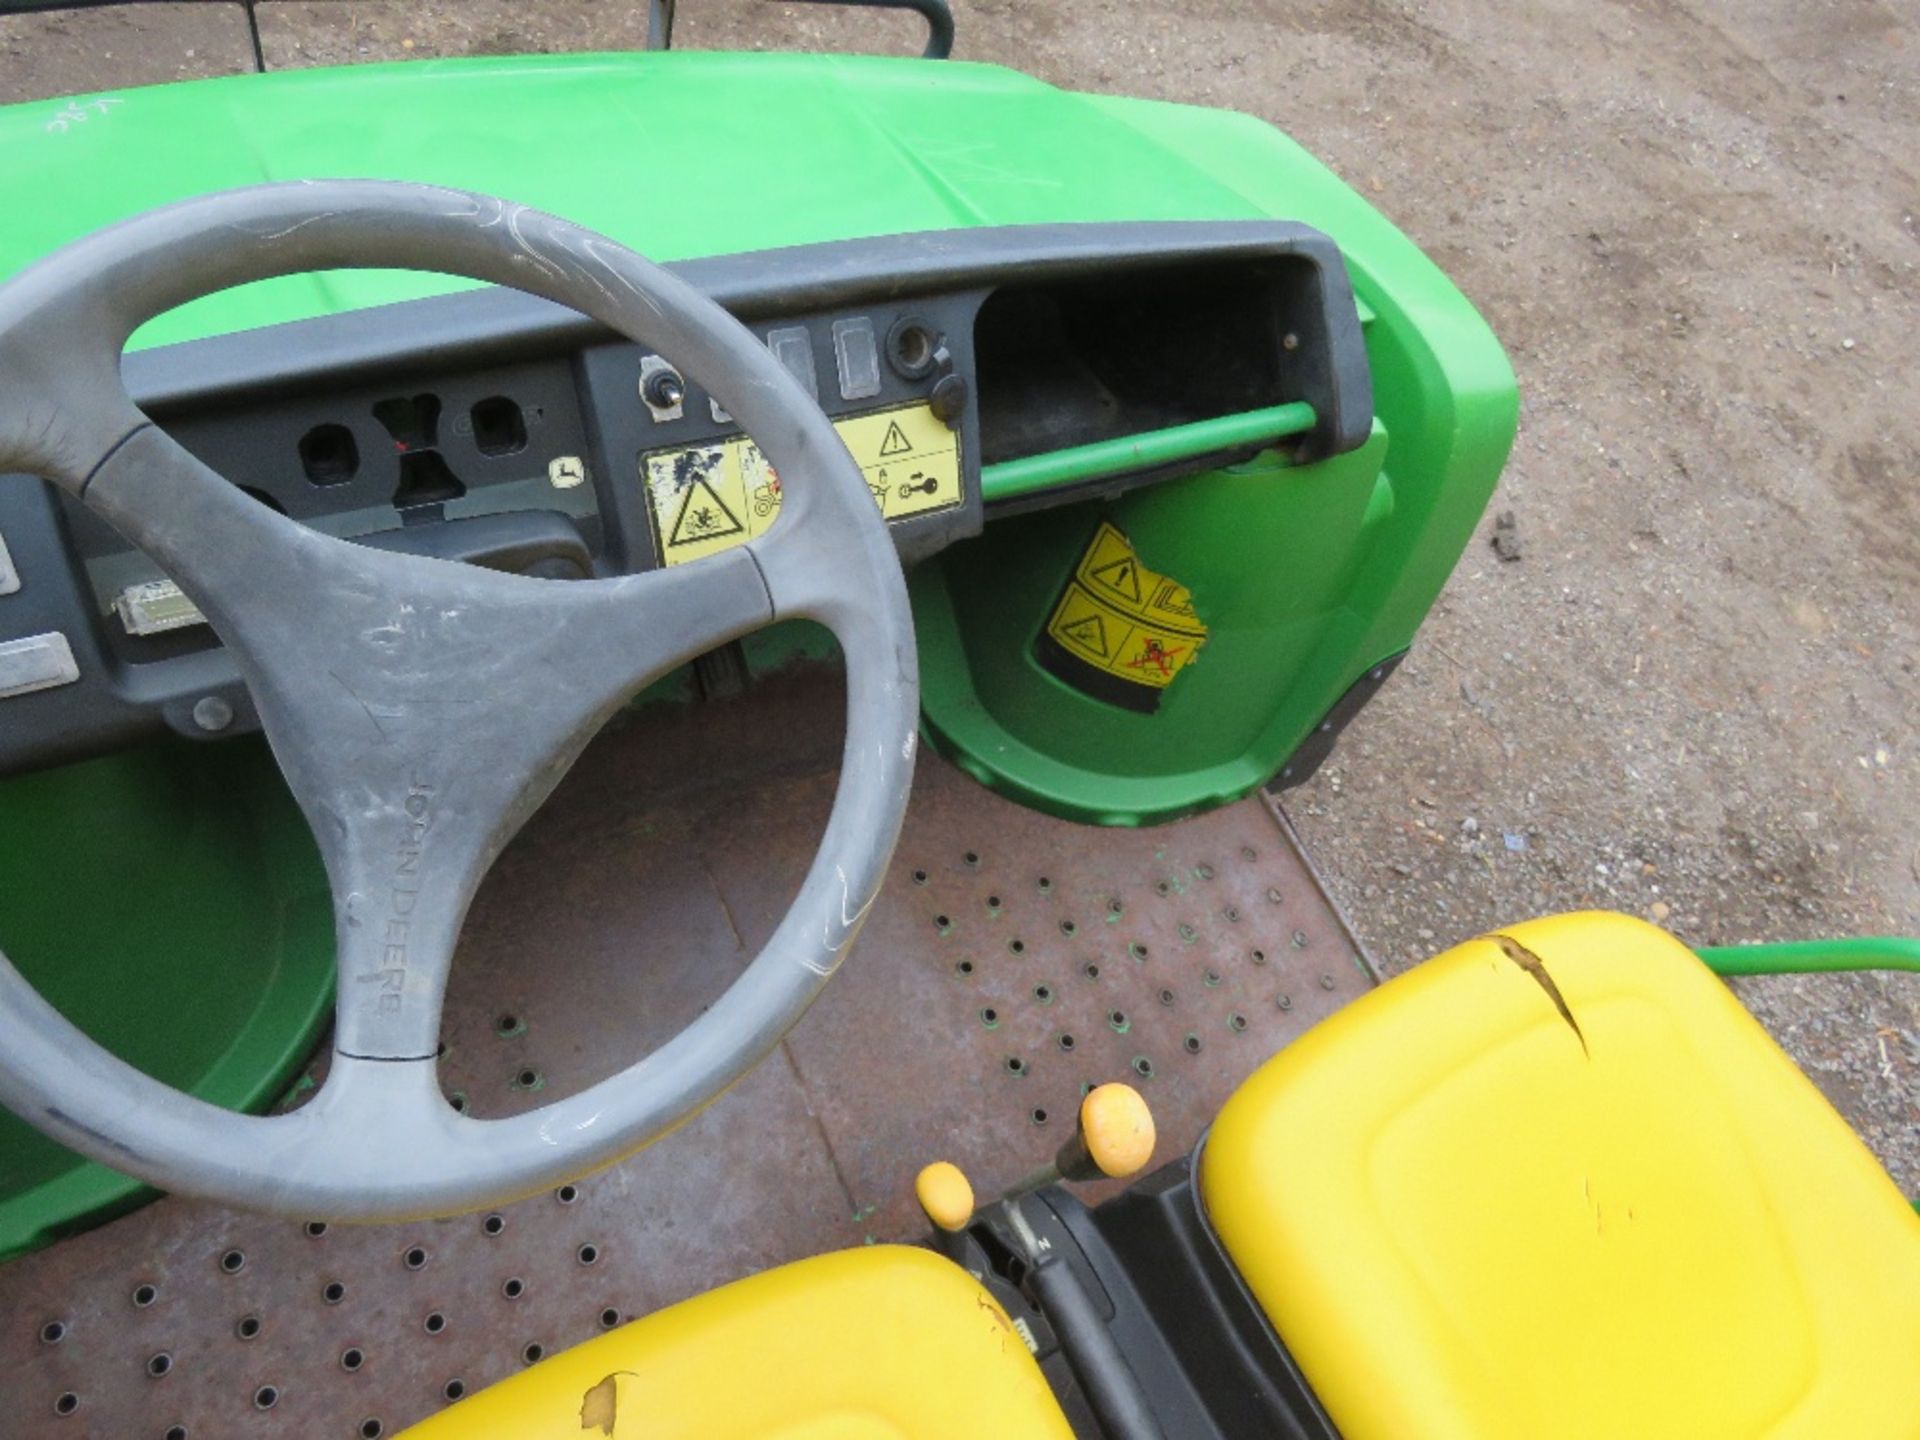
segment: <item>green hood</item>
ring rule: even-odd
[[[975,225],[1054,221],[1285,216],[1335,232],[1363,272],[1369,247],[1396,268],[1418,253],[1319,164],[1269,126],[1237,114],[1067,93],[999,67],[853,57],[663,53],[434,61],[247,75],[0,108],[0,192],[15,198],[0,236],[0,275],[11,272],[91,229],[182,197],[265,181],[342,176],[428,181],[485,191],[558,213],[662,260],[853,237]],[[340,275],[286,279],[203,301],[150,325],[138,343],[160,343],[434,293],[460,284],[434,276]]]

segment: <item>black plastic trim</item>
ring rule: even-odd
[[[710,393],[692,375],[681,419],[657,421],[637,402],[635,368],[645,351],[574,311],[517,291],[486,287],[129,353],[122,370],[133,399],[216,471],[269,484],[253,457],[262,436],[274,436],[294,475],[269,498],[306,524],[388,501],[399,479],[392,441],[361,411],[383,394],[442,392],[450,405],[434,445],[470,489],[455,505],[414,507],[409,523],[477,514],[481,489],[517,477],[534,453],[506,457],[479,448],[457,423],[475,400],[512,391],[545,405],[533,447],[584,457],[590,485],[573,490],[573,516],[597,574],[629,573],[657,564],[650,519],[634,471],[635,457],[664,446],[708,443],[731,428],[709,414]],[[1371,383],[1356,309],[1340,251],[1323,233],[1286,221],[1250,220],[987,227],[868,238],[681,262],[669,267],[763,335],[771,323],[806,323],[813,332],[821,401],[836,416],[930,399],[930,385],[883,370],[881,393],[854,403],[839,401],[829,331],[833,318],[855,312],[884,332],[903,313],[918,314],[939,330],[953,379],[975,378],[974,318],[997,286],[1151,272],[1189,263],[1265,261],[1284,256],[1312,271],[1293,282],[1284,326],[1302,338],[1285,383],[1313,406],[1320,424],[1302,443],[1309,456],[1358,447],[1372,428]],[[57,629],[69,637],[82,673],[78,683],[6,701],[0,773],[64,762],[170,729],[196,739],[212,738],[190,720],[196,700],[217,695],[236,716],[220,735],[244,734],[258,723],[232,662],[203,629],[128,640],[94,593],[125,544],[78,504],[55,503],[47,487],[0,482],[0,522],[25,588],[0,602],[0,638]],[[903,562],[912,563],[982,529],[980,412],[975,385],[953,421],[962,465],[963,503],[893,524]],[[294,443],[317,419],[345,420],[353,424],[360,464],[354,472],[321,486],[296,459]],[[1160,481],[1186,466],[1098,481],[1100,494]],[[1083,486],[1023,499],[1016,508],[1081,499]],[[427,533],[413,523],[390,543],[416,545]]]
[[[1300,785],[1313,776],[1332,754],[1339,736],[1380,690],[1409,652],[1404,649],[1372,666],[1346,690],[1265,787],[1268,793],[1277,794]]]
[[[1204,1417],[1181,1435],[1270,1438],[1274,1440],[1339,1440],[1339,1435],[1290,1353],[1247,1288],[1211,1229],[1198,1198],[1197,1166],[1204,1141],[1192,1156],[1167,1165],[1091,1212],[1079,1207],[1062,1211],[1068,1227],[1086,1250],[1106,1286],[1118,1284],[1108,1267],[1117,1268]]]

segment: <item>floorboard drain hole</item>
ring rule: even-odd
[[[315,1221],[306,1222],[304,1229],[307,1236],[316,1239],[325,1235],[328,1230],[327,1222]]]
[[[429,1259],[429,1252],[422,1246],[413,1246],[406,1250],[403,1256],[403,1262],[407,1269],[416,1271],[425,1267]]]
[[[456,1113],[463,1114],[467,1112],[469,1101],[464,1091],[455,1090],[449,1097],[449,1102]]]
[[[519,1017],[509,1013],[498,1016],[494,1026],[497,1035],[503,1038],[510,1038],[525,1033],[527,1027]]]
[[[525,1282],[520,1277],[509,1277],[501,1287],[503,1296],[509,1300],[518,1299],[525,1291]]]
[[[1204,984],[1210,988],[1217,987],[1222,983],[1222,975],[1218,970],[1208,969],[1204,975]]]
[[[465,1393],[465,1385],[463,1380],[456,1378],[448,1380],[443,1387],[443,1396],[450,1401],[458,1401]]]
[[[1060,921],[1059,928],[1064,937],[1073,938],[1077,933],[1077,923],[1070,919]]]
[[[52,1345],[60,1343],[66,1335],[66,1326],[64,1322],[56,1320],[50,1321],[43,1325],[39,1333],[39,1338],[43,1344]]]
[[[219,1263],[221,1270],[225,1273],[230,1275],[237,1274],[244,1268],[246,1261],[245,1253],[238,1249],[230,1249],[222,1254]]]
[[[1159,1002],[1164,1006],[1170,1007],[1174,1005],[1176,997],[1174,991],[1169,988],[1163,988],[1158,993]]]
[[[435,1335],[442,1333],[447,1327],[447,1319],[444,1313],[439,1311],[432,1311],[424,1318],[423,1327],[428,1334]]]
[[[162,1378],[171,1372],[173,1365],[173,1358],[168,1352],[158,1352],[151,1356],[147,1362],[146,1369],[149,1376],[155,1379]]]
[[[1026,1062],[1017,1056],[1009,1056],[1005,1063],[1005,1067],[1010,1074],[1017,1076],[1025,1075],[1027,1068]]]
[[[576,1257],[578,1263],[584,1266],[590,1266],[596,1263],[599,1257],[598,1247],[592,1243],[584,1243],[577,1248]]]
[[[1136,941],[1129,944],[1129,954],[1135,961],[1143,961],[1147,959],[1149,953],[1146,946]]]
[[[377,1418],[370,1417],[363,1420],[359,1427],[359,1433],[363,1440],[378,1440],[384,1431],[384,1424]]]
[[[572,1205],[579,1199],[579,1190],[577,1185],[569,1183],[561,1186],[555,1192],[555,1198],[561,1205]]]
[[[1058,1038],[1057,1043],[1059,1049],[1063,1052],[1070,1053],[1075,1048],[1076,1042],[1075,1037],[1071,1034],[1062,1033]]]
[[[1183,1043],[1185,1050],[1190,1054],[1199,1054],[1202,1048],[1200,1037],[1192,1033],[1188,1033],[1185,1037]]]
[[[971,868],[977,868],[981,862],[980,857],[975,851],[966,851],[963,857],[964,863]]]
[[[188,1440],[189,1432],[186,1426],[177,1424],[169,1427],[165,1434],[165,1440]]]
[[[522,1358],[527,1365],[532,1365],[538,1362],[544,1355],[544,1348],[539,1342],[532,1342],[523,1347]]]
[[[974,971],[974,965],[972,961],[968,960],[962,960],[957,963],[955,967],[956,973],[962,976],[966,976],[971,975]]]
[[[1116,1009],[1109,1013],[1108,1018],[1110,1026],[1118,1033],[1126,1033],[1130,1027],[1130,1020],[1124,1011]]]
[[[619,1310],[611,1306],[602,1310],[599,1320],[603,1329],[615,1329],[621,1322],[621,1314]]]
[[[1053,997],[1053,993],[1050,986],[1043,984],[1034,987],[1033,994],[1034,999],[1043,1005],[1050,1004]]]
[[[240,1318],[235,1324],[235,1336],[242,1341],[250,1341],[259,1335],[263,1324],[257,1315],[247,1315]]]
[[[1132,1067],[1137,1074],[1143,1078],[1151,1078],[1154,1072],[1154,1068],[1151,1060],[1144,1056],[1137,1056],[1132,1063]]]
[[[73,1414],[79,1407],[79,1398],[77,1394],[69,1391],[61,1394],[54,1403],[54,1410],[57,1415],[65,1416]]]
[[[1251,961],[1256,965],[1265,965],[1267,958],[1266,954],[1263,949],[1256,948],[1250,952]]]
[[[1097,963],[1089,962],[1083,968],[1083,972],[1088,979],[1097,980],[1100,974],[1100,968]]]
[[[1053,884],[1050,878],[1046,876],[1039,876],[1036,883],[1038,892],[1043,894],[1050,894],[1053,887]]]
[[[515,1073],[512,1083],[514,1088],[529,1091],[544,1089],[544,1078],[541,1072],[531,1067],[525,1067]]]
[[[491,1213],[483,1219],[481,1227],[484,1234],[490,1237],[497,1237],[504,1231],[506,1224],[504,1217],[497,1213]]]
[[[322,1294],[323,1301],[329,1305],[338,1303],[345,1297],[346,1289],[343,1283],[336,1280],[327,1283],[323,1289]]]
[[[358,1347],[349,1347],[342,1352],[340,1358],[340,1365],[342,1369],[350,1373],[357,1372],[365,1363],[365,1352]]]
[[[131,1294],[132,1304],[138,1308],[146,1308],[154,1304],[158,1296],[157,1287],[150,1283],[143,1283],[135,1287]]]
[[[1031,1123],[1037,1126],[1045,1125],[1048,1121],[1048,1111],[1041,1107],[1035,1107],[1030,1113]]]
[[[270,1385],[262,1385],[255,1392],[253,1398],[254,1407],[258,1410],[264,1411],[272,1409],[278,1403],[279,1393],[277,1387]]]
[[[1238,1012],[1231,1012],[1228,1017],[1228,1027],[1236,1033],[1246,1031],[1248,1024],[1247,1016]]]
[[[979,1012],[979,1019],[985,1028],[992,1029],[997,1027],[999,1018],[997,1011],[991,1007],[984,1007]]]
[[[1023,941],[1016,939],[1009,942],[1008,949],[1012,954],[1017,955],[1023,954],[1026,948]]]
[[[917,885],[923,885],[927,883],[928,877],[927,872],[923,869],[917,869],[912,872],[912,881]]]
[[[950,917],[944,914],[934,916],[934,923],[937,930],[943,934],[951,930],[951,922]]]

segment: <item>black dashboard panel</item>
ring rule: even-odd
[[[1358,446],[1372,423],[1370,387],[1354,304],[1337,248],[1317,231],[1276,221],[1024,227],[898,236],[688,262],[670,267],[746,322],[840,425],[909,564],[982,527],[983,414],[988,462],[1283,401],[1309,400],[1318,418],[1303,459]],[[214,469],[294,520],[346,538],[559,579],[637,572],[751,538],[777,516],[778,484],[697,376],[567,309],[513,291],[483,289],[133,353],[122,366],[130,392],[154,420]],[[0,774],[100,752],[164,729],[205,739],[258,726],[230,656],[158,568],[82,507],[27,477],[0,477]]]

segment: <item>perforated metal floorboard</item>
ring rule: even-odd
[[[393,1227],[302,1226],[173,1198],[0,1270],[0,1436],[199,1440],[239,1436],[389,1436],[465,1393],[609,1326],[764,1267],[827,1249],[919,1235],[910,1177],[929,1158],[958,1160],[984,1196],[1032,1169],[1062,1140],[1083,1084],[1129,1077],[1149,1096],[1161,1125],[1158,1163],[1187,1151],[1230,1090],[1263,1058],[1370,984],[1364,960],[1273,808],[1259,798],[1153,831],[1094,830],[1031,813],[989,793],[926,754],[891,878],[853,956],[780,1053],[683,1131],[613,1170],[490,1215]],[[495,868],[470,918],[448,1006],[443,1081],[478,1114],[508,1114],[581,1087],[656,1044],[724,988],[779,918],[811,855],[833,791],[841,698],[836,680],[804,675],[764,685],[746,700],[636,716],[600,739]]]

